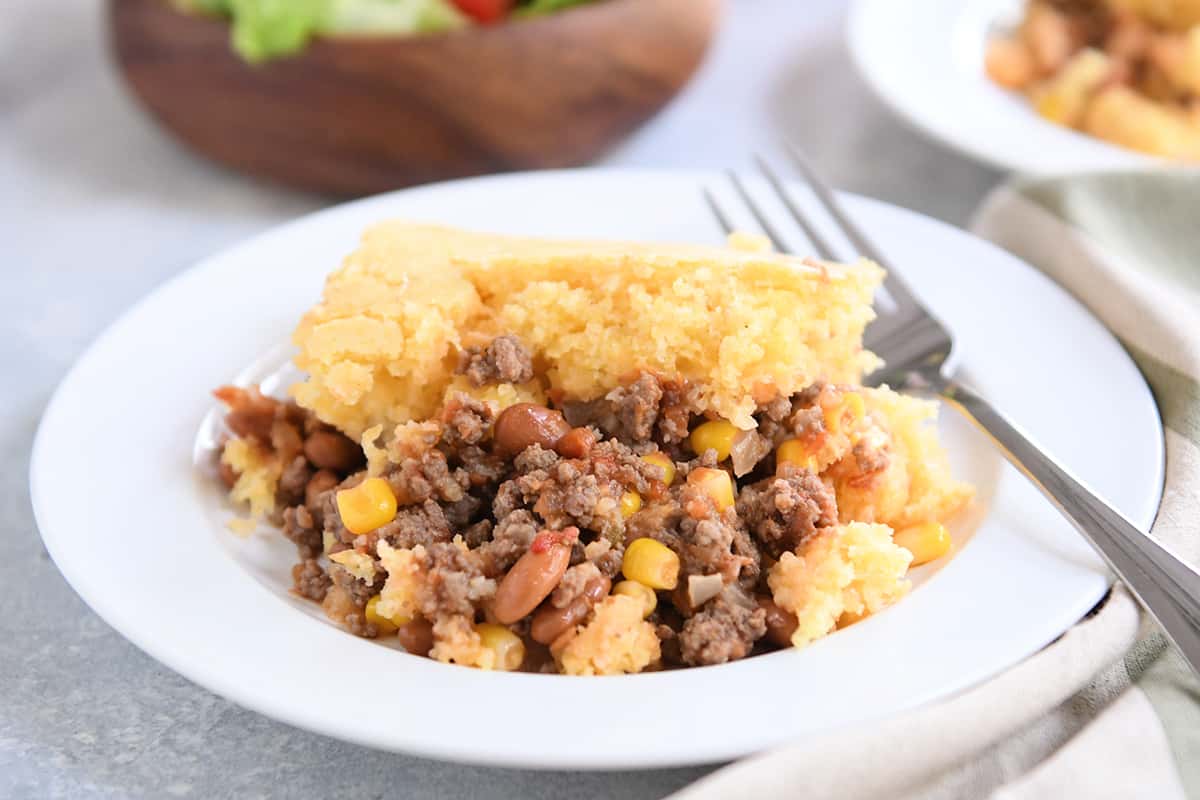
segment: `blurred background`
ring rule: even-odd
[[[338,763],[338,793],[377,797],[403,784],[411,795],[565,797],[565,775],[524,779],[522,773],[453,766],[373,752],[295,730],[232,706],[156,664],[96,618],[64,583],[37,539],[27,494],[28,455],[37,421],[54,387],[74,359],[103,328],[157,284],[211,253],[277,223],[337,201],[339,197],[254,178],[201,157],[156,123],[123,79],[110,46],[107,4],[93,0],[6,0],[0,24],[0,226],[5,244],[0,276],[0,358],[5,414],[0,419],[0,530],[8,556],[0,562],[0,630],[10,643],[0,654],[0,797],[256,796],[267,782],[285,777],[294,796],[329,795],[329,764]],[[854,73],[843,43],[844,0],[726,0],[710,44],[690,81],[643,125],[601,148],[589,163],[628,167],[748,167],[753,152],[773,153],[782,138],[804,147],[836,186],[895,202],[961,226],[1001,175],[921,138],[888,112]],[[703,769],[571,777],[571,796],[656,797],[703,774]],[[220,114],[205,115],[205,102],[220,110],[222,97],[208,93],[174,103],[209,123],[204,135],[220,137]],[[127,66],[145,71],[164,59],[161,49],[131,45]],[[182,49],[212,45],[206,34],[169,33]],[[599,105],[622,103],[636,88],[605,94]],[[354,69],[353,57],[324,54],[339,69]],[[172,65],[177,75],[203,66],[194,60]],[[527,62],[512,72],[514,82],[538,66]],[[304,72],[299,76],[320,90],[321,78]],[[493,76],[501,92],[506,73]]]

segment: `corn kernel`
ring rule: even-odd
[[[664,473],[663,483],[668,486],[672,484],[675,478],[677,470],[673,461],[665,454],[661,452],[654,452],[641,457],[645,461],[663,469]]]
[[[388,482],[381,478],[369,478],[353,488],[337,491],[336,502],[342,522],[350,532],[360,536],[393,521],[397,511],[397,500]]]
[[[951,547],[951,539],[944,525],[937,522],[926,522],[897,531],[893,536],[894,543],[912,553],[913,559],[910,566],[917,566],[939,558],[947,554]]]
[[[511,671],[519,669],[525,657],[525,646],[522,640],[505,626],[489,623],[484,623],[475,626],[475,631],[480,637],[482,645],[495,653],[495,660],[494,669],[502,671]]]
[[[799,439],[789,439],[780,444],[776,451],[776,465],[789,464],[804,468],[815,470],[817,465],[815,457],[809,452],[805,442]]]
[[[612,594],[628,596],[642,604],[644,618],[649,617],[657,607],[657,595],[653,589],[635,580],[625,580],[618,583],[613,587]]]
[[[677,585],[680,562],[678,555],[658,541],[647,538],[639,538],[630,543],[625,552],[622,564],[622,571],[625,577],[653,589],[672,590]]]
[[[703,455],[707,450],[711,449],[716,451],[718,461],[723,461],[729,456],[733,442],[738,430],[733,424],[725,420],[712,420],[701,424],[690,433],[689,440],[690,446],[697,455]]]
[[[865,404],[861,395],[851,392],[843,395],[839,403],[831,408],[826,410],[824,415],[825,427],[828,432],[835,435],[852,428],[865,417]]]
[[[400,616],[392,617],[387,617],[378,613],[377,607],[380,600],[380,595],[376,594],[368,600],[365,610],[365,615],[367,622],[373,624],[378,628],[380,635],[387,635],[395,632],[399,626],[411,622],[411,620]]]
[[[1068,118],[1067,108],[1063,98],[1059,95],[1047,92],[1038,96],[1033,104],[1037,113],[1049,121],[1064,125],[1067,124]]]
[[[734,231],[727,236],[727,247],[745,252],[771,252],[773,248],[770,239],[764,235],[746,231]]]
[[[642,498],[637,492],[631,491],[625,491],[620,500],[620,507],[621,513],[624,518],[628,518],[638,511],[642,506]]]
[[[709,468],[696,468],[691,471],[687,478],[687,483],[701,490],[712,500],[718,511],[724,511],[734,505],[734,489],[733,482],[728,473],[721,469]]]

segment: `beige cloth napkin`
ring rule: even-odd
[[[959,696],[917,711],[752,757],[724,768],[672,796],[678,800],[710,800],[714,798],[881,800],[990,797],[996,800],[1058,800],[1068,798],[1140,798],[1200,800],[1200,684],[1119,584],[1099,607],[1057,641],[1014,668]],[[1017,180],[991,194],[977,216],[974,230],[1042,269],[1088,306],[1124,343],[1152,387],[1164,420],[1167,451],[1166,490],[1152,533],[1194,564],[1200,558],[1200,172],[1173,170]]]

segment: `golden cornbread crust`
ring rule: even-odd
[[[793,646],[802,647],[832,631],[840,620],[861,618],[889,606],[909,591],[910,583],[905,576],[913,555],[892,542],[893,531],[886,525],[854,522],[847,525],[832,528],[808,541],[794,553],[784,553],[779,561],[769,572],[768,581],[776,603],[796,616],[798,623],[791,639]]]
[[[441,407],[460,350],[509,331],[532,349],[539,372],[530,385],[509,389],[509,396],[536,397],[546,390],[567,399],[591,400],[604,394],[626,377],[643,369],[695,383],[699,393],[699,407],[749,429],[756,406],[776,396],[787,396],[815,382],[856,383],[877,361],[860,347],[862,330],[873,317],[869,302],[883,272],[869,261],[849,266],[823,264],[782,255],[733,248],[516,238],[399,221],[379,224],[367,231],[360,245],[327,280],[321,302],[305,315],[292,337],[300,350],[295,363],[310,376],[293,390],[296,402],[357,439],[367,428],[427,418]]]
[[[603,600],[596,608],[591,622],[579,630],[564,648],[560,658],[562,672],[569,675],[610,675],[639,672],[660,659],[660,645],[653,626],[644,621],[639,602],[627,596],[612,595]]]

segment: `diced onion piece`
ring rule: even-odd
[[[721,592],[724,582],[720,575],[714,574],[710,575],[689,575],[688,580],[688,599],[692,609],[697,609],[706,602]]]

